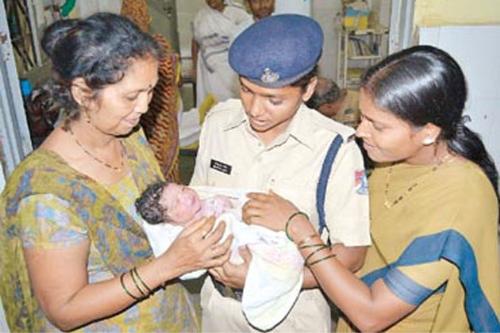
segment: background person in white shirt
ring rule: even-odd
[[[193,58],[193,75],[196,79],[196,104],[199,106],[204,101],[208,94],[212,94],[218,101],[223,101],[237,96],[238,92],[238,82],[236,73],[230,67],[228,61],[228,52],[230,44],[240,31],[252,23],[252,18],[242,7],[232,3],[227,3],[223,0],[206,0],[206,5],[197,13],[193,22],[193,36],[191,53]]]

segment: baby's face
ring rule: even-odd
[[[183,185],[173,183],[169,183],[164,189],[160,199],[160,203],[167,211],[168,218],[176,224],[184,224],[192,220],[201,208],[201,202],[197,193],[192,189]]]

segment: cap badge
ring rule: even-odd
[[[265,68],[263,73],[260,78],[262,82],[267,83],[273,83],[279,80],[280,76],[278,73],[274,72],[269,68]]]

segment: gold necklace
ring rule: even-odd
[[[432,168],[431,170],[419,177],[420,182],[416,181],[412,183],[409,187],[394,200],[390,200],[388,197],[389,188],[391,175],[393,170],[393,165],[390,166],[387,172],[384,193],[384,206],[389,209],[390,209],[396,205],[409,195],[412,191],[430,175],[436,171],[439,167],[451,159],[451,155],[446,155],[446,157],[442,159],[436,164]]]
[[[83,145],[77,138],[72,129],[69,125],[67,127],[69,131],[69,132],[75,141],[78,146],[83,150],[83,152],[102,165],[113,170],[114,171],[120,172],[123,170],[124,164],[125,149],[123,145],[123,143],[120,139],[121,150],[122,148],[121,156],[120,167],[114,166],[106,162],[95,156],[87,149]]]

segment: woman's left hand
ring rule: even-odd
[[[216,267],[209,269],[209,273],[218,281],[229,287],[238,289],[242,289],[244,287],[246,276],[248,272],[249,265],[252,258],[251,252],[246,246],[238,249],[241,257],[243,259],[243,263],[237,265],[231,264],[229,260],[225,262],[222,266]]]
[[[275,193],[271,190],[269,194],[261,193],[250,193],[246,196],[250,199],[244,204],[242,211],[242,217],[245,223],[261,225],[273,230],[278,231],[284,230],[288,218],[294,213],[298,211],[298,209],[294,204]]]

